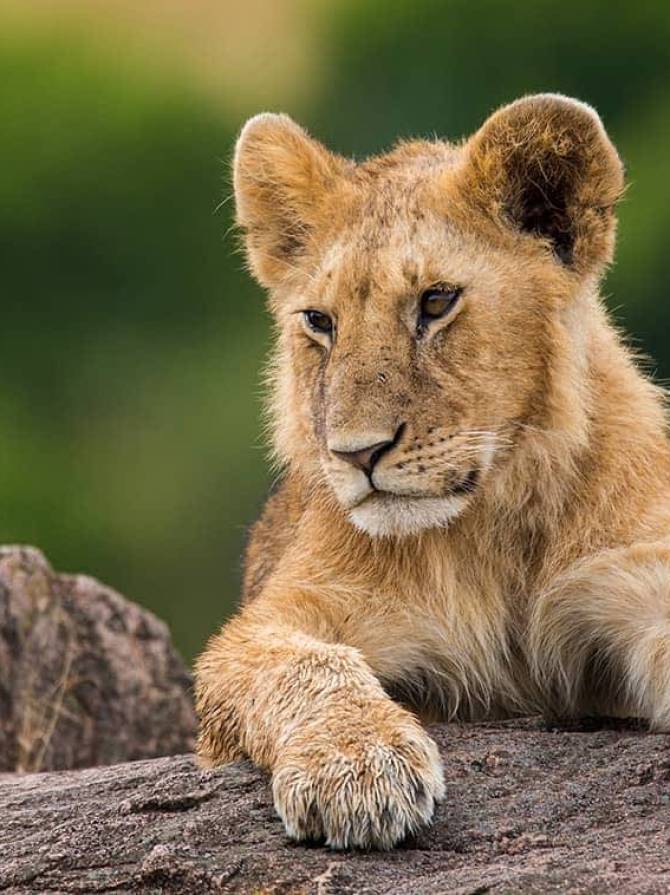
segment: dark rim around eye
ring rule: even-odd
[[[426,290],[421,296],[419,317],[421,326],[444,317],[449,313],[457,302],[462,291],[461,287],[450,287],[440,288],[437,287]]]
[[[317,333],[328,334],[332,334],[333,324],[331,319],[328,315],[318,311],[309,309],[303,312],[305,320],[311,329]]]

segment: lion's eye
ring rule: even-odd
[[[456,287],[434,287],[425,291],[421,297],[419,317],[419,323],[420,327],[424,327],[434,320],[439,319],[447,315],[457,302],[463,289]]]
[[[331,318],[326,314],[316,310],[307,310],[303,312],[304,318],[310,328],[315,332],[330,335],[333,329],[333,323]]]

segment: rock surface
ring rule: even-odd
[[[334,853],[318,846],[307,847],[289,843],[273,810],[267,779],[247,762],[216,770],[200,770],[188,755],[59,774],[0,775],[0,892],[313,893],[317,895],[395,893],[405,895],[504,893],[670,893],[670,737],[646,733],[633,727],[576,725],[556,731],[533,719],[475,725],[448,725],[433,729],[445,759],[447,794],[433,827],[389,854]]]
[[[89,577],[55,574],[41,553],[33,548],[0,547],[0,771],[31,771],[79,768],[191,751],[195,727],[188,673],[171,645],[168,627],[151,614]]]

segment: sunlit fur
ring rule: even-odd
[[[389,847],[428,821],[444,789],[437,751],[417,719],[497,717],[538,711],[561,716],[585,712],[637,714],[661,730],[670,729],[670,462],[662,393],[640,373],[602,307],[597,285],[614,246],[614,206],[623,189],[622,165],[595,112],[579,102],[551,95],[526,98],[498,111],[464,144],[412,141],[358,165],[332,154],[285,116],[261,115],[247,124],[238,141],[234,167],[237,211],[252,272],[268,290],[278,334],[270,369],[273,444],[284,477],[253,530],[246,556],[243,607],[210,642],[196,668],[201,760],[215,765],[245,755],[272,771],[276,807],[293,838],[324,838],[332,847]],[[437,282],[463,288],[457,308],[425,332],[416,326],[420,293]],[[394,439],[368,476],[332,452]],[[308,331],[302,312],[308,308],[329,314],[335,322],[333,338]]]

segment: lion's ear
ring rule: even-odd
[[[287,115],[265,113],[250,119],[241,132],[236,146],[233,168],[237,221],[244,232],[248,259],[252,271],[262,285],[270,287],[278,285],[295,266],[296,262],[305,249],[326,197],[331,191],[345,164],[344,160],[334,155],[313,139]]]
[[[464,187],[480,208],[518,229],[535,235],[547,241],[560,261],[581,273],[597,269],[611,260],[614,243],[615,224],[614,207],[624,188],[623,165],[596,112],[588,105],[559,95],[543,94],[521,99],[495,112],[465,146]]]

